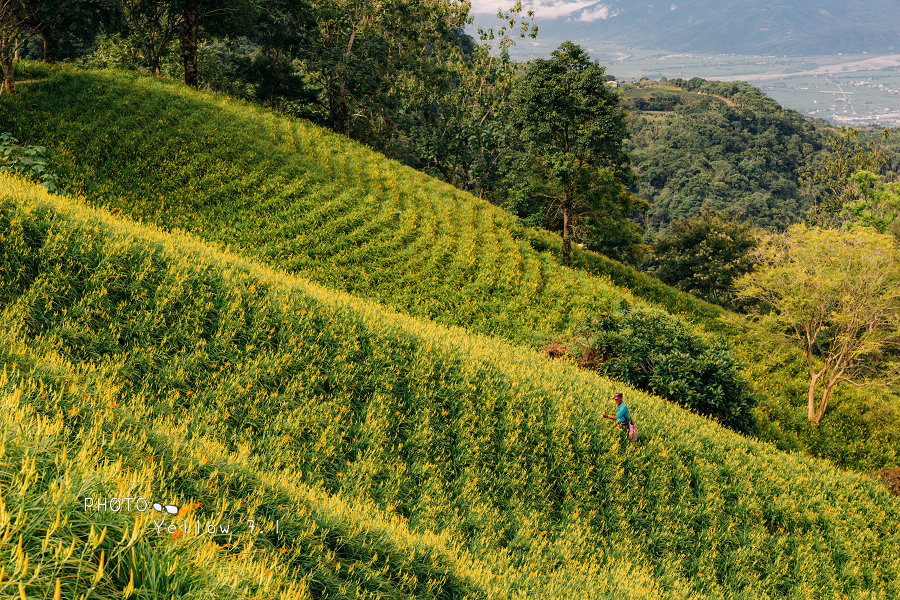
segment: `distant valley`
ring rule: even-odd
[[[518,61],[547,56],[565,39],[578,43],[619,80],[701,77],[708,80],[744,81],[758,87],[784,106],[839,125],[900,127],[900,13],[883,0],[872,2],[821,2],[791,7],[784,3],[755,3],[751,9],[746,2],[697,0],[670,2],[668,7],[630,0],[613,0],[603,3],[566,2],[536,6],[537,40],[520,40],[511,53]],[[483,13],[475,13],[475,26],[496,26],[496,19]],[[486,10],[487,4],[475,4],[476,10]]]

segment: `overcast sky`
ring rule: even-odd
[[[536,17],[545,19],[564,16],[584,8],[592,7],[580,13],[576,18],[580,21],[589,22],[609,18],[618,15],[608,5],[600,4],[595,0],[590,1],[580,0],[532,0],[525,4],[524,11],[534,9]],[[514,4],[513,0],[472,0],[472,14],[496,14],[498,9],[507,10]],[[675,9],[674,3],[671,9]]]
[[[523,2],[525,12],[531,7],[535,12],[536,17],[551,18],[566,15],[576,10],[596,4],[597,0],[590,1],[576,0],[533,0],[529,2]],[[514,0],[472,0],[472,12],[496,14],[498,9],[507,10],[514,4]]]

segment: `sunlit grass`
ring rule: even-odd
[[[205,244],[198,237],[136,224],[5,177],[0,180],[0,324],[2,451],[3,509],[0,514],[1,593],[52,597],[58,578],[64,598],[91,592],[93,597],[183,597],[686,598],[891,598],[900,594],[900,506],[870,480],[736,435],[647,394],[625,390],[645,444],[630,445],[600,417],[616,384],[499,340],[405,315]],[[246,529],[230,538],[159,534],[152,522],[135,520],[136,513],[84,512],[83,497],[157,495],[194,508],[178,524],[239,523],[250,517],[263,529],[251,538]]]

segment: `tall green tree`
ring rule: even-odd
[[[0,67],[3,73],[3,91],[12,95],[16,93],[15,86],[15,71],[14,58],[17,51],[33,33],[36,7],[25,0],[0,0]]]
[[[667,234],[656,239],[652,245],[652,253],[646,268],[665,283],[708,301],[732,307],[735,299],[733,286],[734,280],[750,271],[752,266],[751,253],[756,246],[756,234],[752,225],[718,213],[705,212],[695,217],[679,220],[671,225]]]
[[[539,201],[548,220],[558,214],[562,221],[563,263],[569,265],[573,233],[585,236],[592,246],[602,251],[638,245],[639,227],[627,220],[627,214],[643,204],[625,189],[634,181],[629,158],[621,144],[628,134],[624,111],[620,108],[619,95],[604,81],[605,69],[592,61],[578,45],[566,41],[546,59],[533,60],[519,81],[512,96],[512,121],[519,133],[522,151],[513,178],[518,180],[516,196]]]
[[[169,44],[176,36],[182,25],[183,13],[177,0],[121,0],[121,6],[126,16],[129,31],[139,43],[144,52],[144,59],[151,74],[160,75],[163,57],[169,49]]]
[[[447,183],[483,196],[490,191],[497,179],[502,156],[510,147],[513,129],[508,121],[509,99],[517,73],[517,64],[510,58],[509,51],[517,39],[537,37],[537,27],[532,24],[533,11],[522,15],[522,2],[517,2],[508,12],[498,11],[497,17],[501,22],[498,28],[478,28],[478,41],[470,40],[471,48],[462,47],[447,60],[446,79],[443,86],[428,85],[422,81],[411,81],[412,92],[410,106],[420,117],[409,131],[410,146],[421,168],[439,174]]]
[[[188,86],[197,87],[199,79],[199,37],[202,31],[209,35],[221,37],[257,34],[260,23],[267,20],[285,23],[284,27],[292,26],[291,18],[294,14],[304,12],[295,7],[309,8],[308,2],[297,0],[119,0],[129,33],[142,47],[149,71],[157,75],[161,74],[162,60],[176,39],[180,42],[184,81]]]
[[[311,21],[311,4],[306,0],[170,0],[175,8],[180,10],[182,62],[184,73],[184,83],[197,88],[199,80],[199,39],[201,31],[209,36],[221,38],[225,37],[248,36],[257,40],[264,49],[264,64],[275,65],[271,70],[281,72],[290,61],[284,57],[295,47],[297,35],[306,31]]]
[[[810,377],[807,402],[809,420],[818,425],[826,411],[833,389],[842,382],[881,381],[896,382],[896,365],[891,364],[889,351],[900,341],[900,256],[895,239],[869,228],[857,227],[849,231],[823,229],[800,224],[792,227],[784,234],[772,234],[763,238],[756,252],[757,268],[736,282],[739,297],[757,299],[762,303],[756,317],[770,335],[799,344],[805,354]]]
[[[29,7],[28,25],[34,33],[41,36],[43,44],[43,60],[47,63],[54,63],[56,59],[56,51],[61,38],[70,41],[76,40],[86,44],[91,42],[100,30],[113,27],[121,18],[121,12],[118,0],[25,0],[24,4]]]
[[[334,131],[370,142],[377,147],[384,147],[384,141],[393,135],[396,122],[401,117],[399,87],[404,78],[412,77],[427,84],[444,75],[440,58],[450,55],[448,47],[459,44],[459,33],[467,21],[469,4],[451,0],[330,0],[312,4],[317,28],[301,54],[307,73],[322,90],[323,119]]]
[[[801,185],[812,191],[814,198],[814,205],[808,210],[807,219],[810,223],[823,227],[837,227],[846,221],[847,213],[843,210],[846,205],[859,201],[862,197],[861,189],[853,178],[854,174],[861,171],[868,171],[880,176],[885,175],[888,157],[884,149],[871,140],[864,144],[859,142],[859,130],[842,126],[839,132],[826,140],[826,152],[818,164],[807,164],[799,179]],[[882,136],[882,141],[886,141],[890,135],[890,129],[885,129]]]

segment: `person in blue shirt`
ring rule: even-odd
[[[613,397],[614,400],[617,406],[617,411],[615,417],[604,413],[603,418],[615,419],[618,426],[628,434],[631,421],[630,414],[626,405],[623,400],[623,394],[620,392],[616,392]]]

